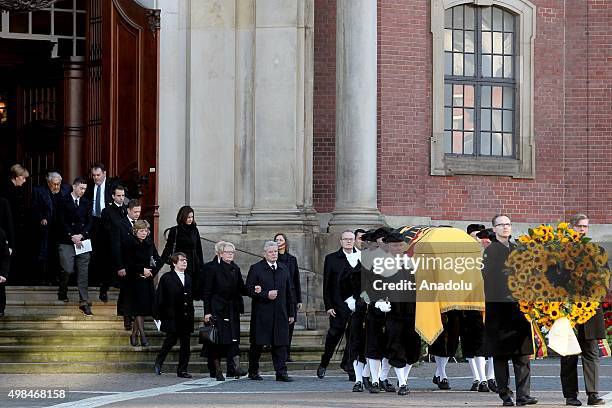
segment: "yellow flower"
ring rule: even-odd
[[[565,222],[560,222],[557,227],[558,230],[567,230],[569,227],[569,223]]]
[[[590,242],[586,244],[585,243],[584,248],[588,255],[593,256],[597,255],[599,251],[599,247],[595,244]]]
[[[570,271],[575,269],[575,263],[573,259],[568,259],[565,263],[564,265],[565,269],[570,270]]]
[[[608,262],[608,255],[605,251],[595,256],[595,263],[599,266],[605,266]]]
[[[519,237],[519,242],[523,244],[526,244],[532,241],[532,239],[527,235],[523,235]]]

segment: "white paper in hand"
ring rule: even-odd
[[[89,252],[93,251],[92,250],[92,246],[91,241],[92,240],[89,239],[81,241],[82,247],[78,248],[75,243],[74,247],[75,249],[75,254],[77,255]]]
[[[390,302],[381,300],[380,300],[375,303],[375,307],[382,311],[382,312],[387,313],[391,310],[391,306]]]
[[[159,320],[153,320],[155,325],[156,325],[158,331],[161,331],[161,321]]]
[[[574,331],[571,327],[570,321],[565,317],[561,317],[555,321],[548,334],[549,343],[549,347],[562,356],[576,355],[581,353],[581,349]]]
[[[354,312],[355,310],[355,306],[356,302],[352,295],[351,297],[350,297],[345,300],[345,302],[351,311]]]

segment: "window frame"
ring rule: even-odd
[[[535,139],[533,129],[533,83],[534,63],[533,54],[534,50],[536,7],[527,0],[431,0],[431,30],[433,37],[432,125],[430,174],[445,176],[460,174],[504,176],[519,178],[535,178]],[[514,76],[515,80],[514,117],[513,134],[514,132],[514,157],[446,154],[444,147],[444,114],[445,58],[444,54],[445,10],[459,5],[496,6],[515,14],[515,25]]]

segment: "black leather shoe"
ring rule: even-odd
[[[605,404],[605,400],[599,397],[598,393],[588,394],[587,405],[603,405]]]
[[[215,376],[216,381],[225,381],[225,378],[222,372],[218,372],[220,373],[217,373],[216,378]]]
[[[0,313],[0,318],[4,317],[5,315],[5,314],[4,310],[1,310]]]
[[[432,380],[433,383],[437,385],[438,385],[440,379],[439,376],[434,376]]]
[[[513,403],[512,397],[508,396],[504,396],[506,397],[502,397],[503,404],[501,405],[506,406],[514,406],[514,401]]]
[[[537,404],[538,400],[536,398],[528,396],[523,396],[525,397],[521,397],[517,398],[516,403],[517,406],[521,406]]]
[[[387,380],[389,379],[384,379],[380,384],[380,388],[386,392],[396,392],[396,390],[394,386]]]
[[[155,374],[160,375],[162,374],[161,369],[161,365],[155,364],[154,366],[154,370]]]
[[[137,347],[138,345],[138,340],[137,336],[132,334],[131,336],[130,334],[130,343],[133,347]]]
[[[130,316],[124,316],[124,329],[127,331],[131,331],[132,329],[132,320]]]
[[[488,380],[487,381],[488,387],[491,392],[498,392],[497,385],[495,379],[490,379]]]
[[[192,378],[192,375],[187,372],[177,372],[177,377],[182,378]]]
[[[364,388],[362,383],[360,382],[356,382],[353,387],[352,392],[363,392]]]
[[[87,304],[79,306],[79,308],[81,311],[83,313],[88,316],[94,315],[93,314],[89,305]]]
[[[399,395],[407,395],[408,391],[409,393],[407,386],[405,385],[401,385],[397,393]]]
[[[574,397],[575,398],[567,398],[566,401],[566,405],[569,406],[581,406],[582,404],[582,402],[581,401]]]
[[[447,390],[451,389],[449,382],[447,378],[442,378],[438,383],[438,388],[442,390]]]
[[[488,386],[487,381],[482,381],[478,386],[478,392],[488,392],[490,391]]]
[[[109,302],[108,301],[108,295],[106,291],[100,291],[99,296],[99,300],[105,303]]]
[[[480,384],[478,380],[474,380],[470,389],[470,391],[478,391],[479,384]]]
[[[288,357],[287,360],[287,362],[294,362],[294,360],[290,357]]]
[[[58,294],[58,300],[61,301],[65,302],[65,303],[69,302],[68,296],[65,294]]]
[[[349,372],[348,375],[348,379],[349,381],[354,382],[356,381],[356,377],[354,372]]]
[[[254,380],[259,381],[263,380],[263,376],[262,378],[261,375],[257,374],[248,374],[248,378],[251,380]]]
[[[325,376],[326,372],[326,368],[319,365],[318,369],[317,370],[317,376],[319,379],[323,379]]]
[[[276,381],[285,382],[293,382],[294,380],[294,379],[290,377],[287,373],[278,375],[277,373],[276,377]]]
[[[369,377],[363,377],[363,385],[365,390],[369,391],[370,387],[371,389],[371,384],[370,379]]]
[[[379,393],[380,391],[379,384],[377,383],[372,383],[372,384],[369,390],[370,393]]]

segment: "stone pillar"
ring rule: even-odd
[[[62,170],[62,176],[65,182],[71,184],[75,177],[84,174],[84,164],[82,160],[85,150],[85,62],[83,57],[71,57],[63,64],[64,78],[64,119],[63,142],[63,160],[64,166]]]
[[[382,219],[377,208],[377,28],[377,0],[337,0],[336,65],[336,197],[332,220],[328,223],[332,229],[339,229],[351,226],[372,226],[382,224]]]

